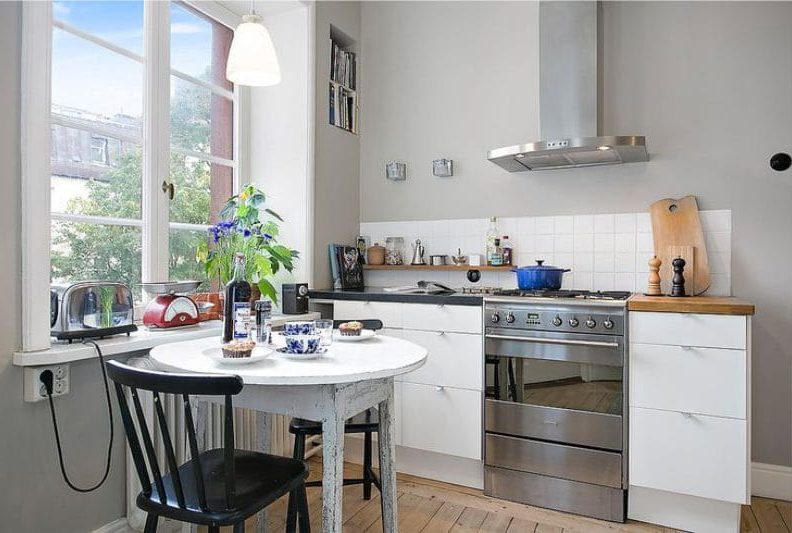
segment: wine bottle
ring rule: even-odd
[[[245,278],[245,256],[241,253],[237,253],[234,260],[234,273],[233,278],[227,285],[225,291],[225,298],[224,321],[223,342],[227,343],[235,339],[247,339],[249,332],[251,287]]]

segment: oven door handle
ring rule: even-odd
[[[614,348],[618,348],[619,344],[615,342],[591,341],[586,341],[566,339],[559,339],[536,337],[513,336],[492,334],[484,336],[488,339],[531,342],[566,345],[587,346]]]

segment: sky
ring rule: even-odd
[[[136,117],[142,117],[143,101],[143,64],[59,29],[55,28],[53,34],[52,96],[53,104],[71,107],[110,116],[120,113]],[[78,1],[54,1],[53,10],[54,18],[138,54],[143,55],[143,1]],[[178,5],[171,4],[171,65],[178,70],[196,77],[205,71],[211,60],[211,24]]]

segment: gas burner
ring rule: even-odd
[[[630,297],[631,293],[627,291],[599,291],[575,290],[529,290],[525,291],[517,289],[505,289],[492,293],[497,296],[518,297],[545,298],[554,299],[575,299],[598,300],[625,300]]]
[[[471,287],[462,287],[460,291],[462,294],[475,295],[493,295],[500,294],[504,289],[497,287],[479,287],[473,286]]]

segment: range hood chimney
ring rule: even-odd
[[[530,171],[649,161],[644,136],[601,136],[598,127],[598,21],[601,3],[592,1],[544,1],[539,4],[540,32],[540,134],[542,141],[499,148],[488,151],[488,159],[510,172]]]

